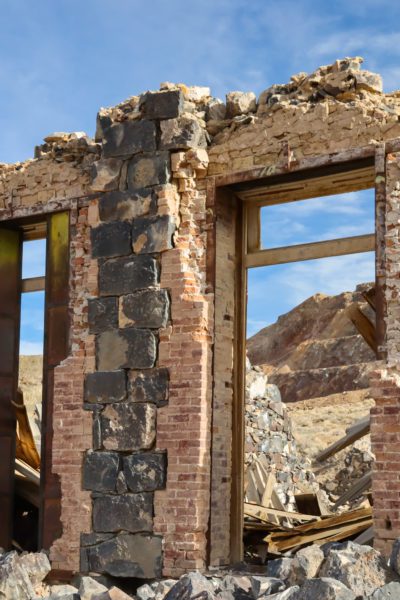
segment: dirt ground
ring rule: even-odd
[[[299,448],[312,462],[312,469],[318,482],[324,487],[331,482],[337,481],[337,476],[344,467],[346,457],[351,450],[352,445],[331,457],[322,464],[314,462],[316,455],[337,440],[344,436],[347,428],[363,417],[369,414],[370,408],[374,405],[374,401],[369,396],[368,390],[357,390],[299,402],[287,405],[292,424],[293,433]],[[358,449],[369,452],[370,448],[370,436],[366,436],[356,443]],[[357,479],[357,472],[352,476]]]
[[[19,386],[23,393],[24,399],[24,403],[27,409],[28,416],[38,452],[40,453],[41,440],[40,431],[37,420],[35,417],[35,407],[38,406],[41,411],[42,395],[42,379],[43,359],[42,355],[34,355],[30,356],[20,356],[19,381]]]
[[[287,405],[292,423],[293,433],[298,444],[311,459],[346,433],[346,429],[356,421],[367,415],[374,402],[369,396],[368,390],[357,390],[299,402]]]
[[[40,404],[42,399],[42,380],[43,358],[41,355],[36,355],[32,356],[20,356],[19,385],[22,390],[24,397],[24,402],[29,412],[33,412],[35,404]]]

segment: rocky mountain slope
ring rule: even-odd
[[[362,296],[362,292],[370,288],[373,284],[361,284],[352,292],[345,292],[335,296],[317,294],[309,298],[289,312],[279,317],[275,323],[263,329],[249,339],[247,343],[249,359],[253,365],[259,365],[269,377],[269,382],[278,385],[283,399],[287,403],[355,390],[369,388],[368,375],[375,362],[375,355],[355,328],[349,317],[349,307],[356,301],[367,316],[374,322],[374,313]]]

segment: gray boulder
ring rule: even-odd
[[[396,600],[400,599],[400,583],[396,582],[391,582],[376,590],[367,600]]]
[[[326,577],[335,579],[347,586],[352,592],[358,596],[366,596],[370,595],[378,588],[389,582],[392,578],[383,558],[379,552],[368,546],[359,545],[353,542],[349,541],[331,548],[319,572],[320,577]]]
[[[226,111],[226,107],[224,103],[220,99],[216,98],[212,98],[208,104],[206,110],[206,114],[207,120],[215,120],[219,121],[225,119]]]
[[[166,580],[162,580],[159,582],[155,582],[154,587],[156,598],[163,599],[169,591],[177,582],[177,580],[173,579],[164,579]]]
[[[284,557],[286,558],[281,558],[270,561],[267,564],[267,577],[271,577],[279,579],[286,582],[289,578],[292,571],[294,558]]]
[[[395,540],[393,545],[389,563],[391,568],[398,574],[400,575],[400,538],[399,538]]]
[[[204,576],[197,572],[192,572],[181,577],[178,581],[169,591],[163,600],[192,600],[196,597],[196,600],[214,600],[214,589],[212,583]]]
[[[108,591],[106,587],[89,576],[85,576],[81,578],[79,589],[79,593],[82,600],[96,600],[96,596],[98,596],[103,593]]]
[[[293,595],[293,600],[356,600],[355,594],[341,582],[331,578],[319,578],[307,580],[305,583],[298,592],[299,593]]]
[[[297,596],[295,595],[299,592],[299,588],[296,584],[296,586],[292,586],[281,592],[274,594],[266,596],[262,596],[263,600],[297,600]],[[310,600],[312,599],[307,599]]]
[[[221,593],[217,597],[223,599],[228,600],[228,598],[236,600],[249,600],[253,598],[252,593],[252,586],[251,579],[246,576],[242,576],[226,575],[222,581],[220,587]]]
[[[253,92],[244,92],[234,91],[227,94],[226,99],[226,106],[227,114],[228,118],[232,118],[239,115],[247,114],[251,112],[255,112],[257,106],[256,97]]]
[[[150,585],[149,584],[145,584],[136,589],[136,596],[138,600],[152,600],[156,595],[154,588]]]
[[[95,595],[92,600],[133,600],[131,599],[133,598],[124,592],[119,588],[115,586],[113,586],[107,591],[99,595]]]
[[[35,597],[35,587],[39,585],[50,571],[51,567],[47,556],[44,552],[19,555],[15,552],[10,552],[0,556],[0,598],[19,600],[29,600]]]
[[[273,577],[253,576],[251,577],[252,595],[254,599],[256,599],[282,591],[285,589],[285,584],[279,579]]]
[[[310,579],[316,577],[323,561],[324,561],[324,555],[320,547],[316,545],[312,545],[301,549],[297,552],[295,557],[291,566],[291,571],[289,577],[289,582],[292,584],[296,584],[301,585],[306,579]]]
[[[77,588],[71,585],[68,584],[64,585],[55,585],[51,586],[51,594],[47,600],[80,600],[80,596]]]

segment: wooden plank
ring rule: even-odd
[[[369,524],[372,524],[372,518],[369,519],[353,525],[355,526],[349,525],[340,529],[339,529],[338,533],[330,535],[329,538],[315,542],[319,545],[340,541],[354,535],[359,532],[362,532],[366,529],[370,529]]]
[[[348,315],[353,324],[373,351],[377,354],[377,348],[376,333],[375,326],[369,319],[361,310],[358,303],[354,302],[355,303],[351,304],[347,310]]]
[[[288,175],[287,180],[276,184],[259,185],[243,191],[236,191],[239,198],[245,202],[253,204],[256,206],[263,206],[310,199],[318,197],[329,196],[372,188],[374,185],[374,170],[370,167],[366,168],[332,175],[319,174],[321,175],[310,178],[296,178],[298,181],[291,181]]]
[[[376,321],[376,335],[377,357],[380,360],[385,360],[387,355],[386,334],[386,324],[385,317],[387,313],[387,304],[385,292],[386,286],[386,217],[387,209],[386,196],[387,192],[386,187],[386,157],[388,152],[391,152],[390,147],[390,143],[381,142],[376,146],[375,153],[375,227],[377,235],[375,259],[375,285],[376,295],[375,299]]]
[[[23,279],[21,283],[22,289],[22,293],[27,293],[41,291],[45,290],[45,276],[41,277],[35,277]]]
[[[376,310],[376,287],[372,287],[366,291],[362,292],[362,295],[374,311]]]
[[[7,550],[12,548],[12,537],[14,497],[14,468],[16,445],[16,419],[13,404],[16,400],[18,380],[18,370],[20,311],[20,287],[22,252],[22,237],[20,231],[6,228],[0,226],[0,458],[0,517],[1,521],[0,532],[0,546]]]
[[[289,165],[285,163],[272,164],[259,167],[254,167],[240,171],[215,176],[215,187],[231,186],[235,192],[245,191],[257,185],[271,185],[286,181],[290,181],[322,176],[322,172],[326,175],[349,172],[354,172],[367,167],[373,169],[376,145],[371,145],[352,149],[340,152],[300,159],[296,161],[291,161]]]
[[[315,532],[307,535],[295,534],[281,540],[277,539],[280,533],[271,533],[264,539],[268,544],[269,551],[274,553],[276,552],[280,553],[296,548],[314,543],[322,544],[332,541],[339,541],[366,529],[372,524],[372,518],[370,517],[360,522],[352,523],[334,528]]]
[[[262,521],[270,522],[270,518],[268,515],[283,517],[287,519],[298,521],[313,521],[319,518],[317,517],[301,513],[291,512],[270,507],[264,507],[256,504],[248,503],[244,503],[244,514],[250,517],[256,518]]]
[[[254,502],[258,503],[260,500],[260,496],[258,490],[257,484],[255,480],[254,475],[251,470],[248,469],[246,473],[246,497],[248,502]]]
[[[269,506],[270,504],[273,490],[276,483],[276,479],[273,473],[271,471],[268,476],[267,480],[262,496],[261,501],[261,505],[264,506]]]
[[[361,533],[358,537],[354,539],[354,543],[356,543],[362,545],[367,544],[373,541],[374,537],[374,530],[373,526],[370,526],[370,527]]]
[[[40,473],[25,462],[19,459],[15,459],[15,472],[18,473],[39,487],[40,481]]]
[[[245,264],[247,268],[265,266],[299,261],[312,260],[321,258],[373,251],[375,248],[375,234],[369,234],[358,236],[305,244],[262,250],[246,255]]]
[[[60,537],[62,532],[61,515],[61,488],[59,478],[52,470],[53,422],[54,368],[64,359],[68,356],[69,346],[69,323],[68,312],[69,290],[69,212],[60,212],[49,215],[47,225],[46,270],[45,332],[44,343],[44,359],[41,458],[41,505],[39,523],[39,546],[47,550],[56,539]]]
[[[372,483],[372,471],[369,471],[360,478],[355,482],[352,487],[343,494],[339,498],[334,505],[334,510],[341,506],[347,502],[357,498],[364,492],[370,488]]]
[[[234,392],[232,418],[232,473],[231,496],[230,529],[230,563],[242,562],[244,554],[243,544],[244,496],[244,456],[245,434],[244,422],[245,408],[246,341],[247,285],[247,271],[244,266],[243,259],[247,245],[246,233],[247,229],[246,218],[243,206],[239,205],[235,231],[237,252],[235,258],[236,262],[235,269],[235,337],[236,343],[234,347]]]
[[[261,210],[259,206],[250,205],[246,208],[247,214],[247,252],[251,252],[260,250],[261,246]]]
[[[324,462],[326,459],[344,449],[369,433],[370,429],[370,417],[368,415],[357,422],[346,430],[346,435],[341,438],[332,444],[327,448],[321,452],[315,457],[315,461],[320,462]]]
[[[337,526],[366,519],[372,516],[372,509],[369,505],[368,507],[364,507],[351,511],[326,517],[315,518],[312,521],[296,526],[296,533],[308,533],[314,530],[331,529]],[[294,532],[283,532],[276,535],[282,538],[290,537]]]

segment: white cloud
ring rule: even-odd
[[[43,354],[43,344],[39,342],[32,342],[24,340],[21,340],[20,345],[20,355],[39,355]]]
[[[357,236],[367,234],[374,233],[374,222],[372,217],[370,220],[361,220],[363,221],[338,226],[323,232],[319,238],[321,241],[326,240],[340,238],[344,237]]]
[[[375,276],[374,252],[342,256],[255,269],[251,269],[249,275],[248,304],[248,320],[250,324],[259,322],[261,327],[274,322],[281,315],[287,312],[314,294],[319,293],[334,295],[347,291],[353,291],[358,284],[373,281]],[[249,327],[249,334],[254,333],[256,329]]]
[[[281,287],[282,293],[293,307],[316,293],[322,293],[331,295],[354,290],[357,284],[374,280],[375,275],[374,252],[361,254],[333,257],[288,265],[286,272],[283,276],[278,276],[275,281],[275,286]]]
[[[288,214],[293,219],[316,214],[331,214],[356,216],[365,214],[368,204],[373,202],[373,189],[361,192],[352,192],[292,202],[276,205],[264,210],[274,211],[275,214]]]

